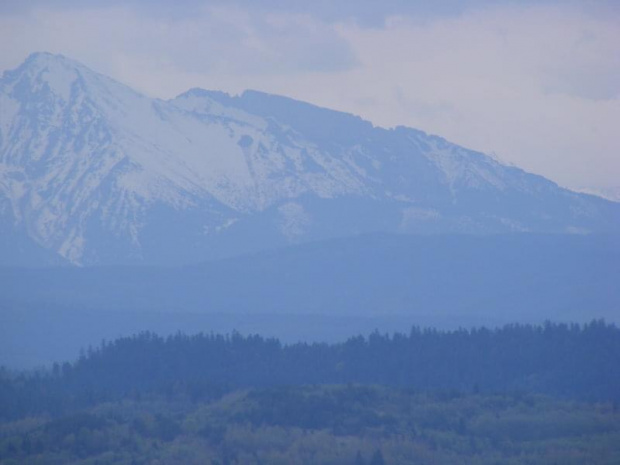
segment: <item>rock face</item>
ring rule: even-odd
[[[597,197],[568,191],[546,179],[500,163],[485,155],[410,128],[382,129],[356,117],[281,97],[248,90],[236,98],[220,92],[193,89],[169,101],[148,98],[65,57],[41,53],[30,56],[19,68],[5,73],[0,81],[0,233],[0,254],[19,264],[21,250],[29,263],[46,264],[57,259],[79,265],[136,263],[170,265],[223,257],[294,243],[370,232],[435,233],[557,232],[620,232],[620,205]]]

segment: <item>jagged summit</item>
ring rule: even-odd
[[[235,108],[260,117],[274,120],[301,133],[317,142],[319,141],[326,145],[335,144],[350,144],[355,143],[355,137],[361,133],[372,130],[374,125],[356,115],[324,108],[287,97],[276,95],[254,90],[246,90],[240,95],[230,95],[223,92],[195,88],[177,97],[176,101],[182,101],[189,98],[198,98],[209,99],[223,106]]]
[[[35,74],[47,70],[52,74],[59,72],[61,70],[81,70],[87,73],[95,73],[82,64],[63,55],[59,54],[54,54],[47,52],[34,52],[28,56],[20,66],[14,70],[7,70],[4,77],[9,74],[18,75],[26,73]]]
[[[106,76],[92,70],[79,62],[58,54],[53,54],[46,52],[37,52],[30,55],[19,67],[14,70],[5,71],[2,77],[2,84],[5,92],[23,93],[22,98],[28,95],[43,99],[46,94],[51,94],[67,103],[71,100],[72,92],[79,88],[105,89],[109,92],[129,91],[138,95],[138,93]]]
[[[5,92],[20,93],[22,98],[47,92],[67,101],[70,97],[72,83],[79,77],[79,69],[86,70],[88,69],[60,55],[54,55],[47,53],[32,53],[21,66],[14,70],[4,72],[2,79],[2,86]]]
[[[431,233],[442,232],[490,233],[512,231],[559,232],[620,231],[619,204],[565,190],[548,180],[502,164],[489,157],[410,128],[382,129],[356,116],[257,91],[231,96],[222,92],[193,89],[169,101],[149,98],[64,56],[40,53],[31,55],[19,68],[5,73],[0,81],[0,220],[7,237],[21,237],[76,264],[123,263],[183,263],[305,241],[374,231]]]
[[[52,69],[56,70],[60,68],[79,70],[86,73],[91,73],[95,74],[95,72],[81,63],[66,56],[61,54],[56,54],[43,51],[41,52],[32,52],[15,71],[22,72],[25,70],[33,70]]]

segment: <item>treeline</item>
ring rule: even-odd
[[[192,335],[179,334],[164,338],[148,332],[115,340],[87,350],[73,363],[56,364],[48,373],[10,375],[5,369],[0,376],[0,415],[4,418],[15,418],[47,412],[53,415],[107,401],[155,395],[171,400],[186,399],[193,402],[214,399],[235,389],[286,386],[341,384],[383,385],[417,390],[472,393],[529,392],[588,401],[620,401],[620,330],[615,326],[599,320],[584,325],[548,324],[539,326],[512,325],[492,330],[486,328],[450,331],[414,328],[407,334],[384,335],[376,332],[367,337],[358,336],[338,344],[282,344],[277,340],[255,336],[202,334]]]

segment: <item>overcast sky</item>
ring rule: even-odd
[[[317,0],[313,1],[281,0],[178,1],[148,0],[0,0],[0,70],[15,68],[33,51],[62,53],[153,97],[170,98],[194,86],[236,93],[249,88],[290,96],[324,106],[357,114],[381,126],[407,125],[440,135],[469,148],[480,150],[572,188],[620,186],[620,1],[547,1],[437,0],[433,2],[405,0]]]

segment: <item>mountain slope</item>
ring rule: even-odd
[[[407,315],[411,317],[468,318],[501,322],[554,320],[585,321],[595,318],[617,319],[620,299],[617,277],[620,273],[620,241],[618,235],[558,235],[514,234],[481,236],[459,235],[406,235],[373,234],[298,245],[255,254],[182,267],[109,267],[30,269],[0,269],[0,304],[6,308],[71,308],[83,310],[189,312],[247,315],[266,314],[354,316]]]
[[[0,222],[14,237],[23,237],[75,264],[179,264],[235,255],[293,243],[376,231],[426,233],[449,232],[486,233],[518,231],[545,232],[620,232],[620,204],[562,189],[551,182],[411,128],[381,129],[357,117],[250,90],[235,98],[222,93],[194,89],[170,101],[150,99],[65,57],[34,53],[16,70],[6,72],[0,81]]]
[[[233,331],[277,337],[286,342],[309,341],[339,341],[358,333],[408,331],[412,325],[455,329],[459,327],[494,326],[518,322],[540,323],[544,321],[583,322],[601,318],[620,324],[620,288],[617,283],[620,272],[620,236],[511,234],[482,236],[462,235],[405,235],[373,234],[306,244],[190,266],[168,268],[133,266],[33,269],[0,267],[0,364],[33,366],[76,357],[80,349],[94,342],[148,330],[162,334]]]

